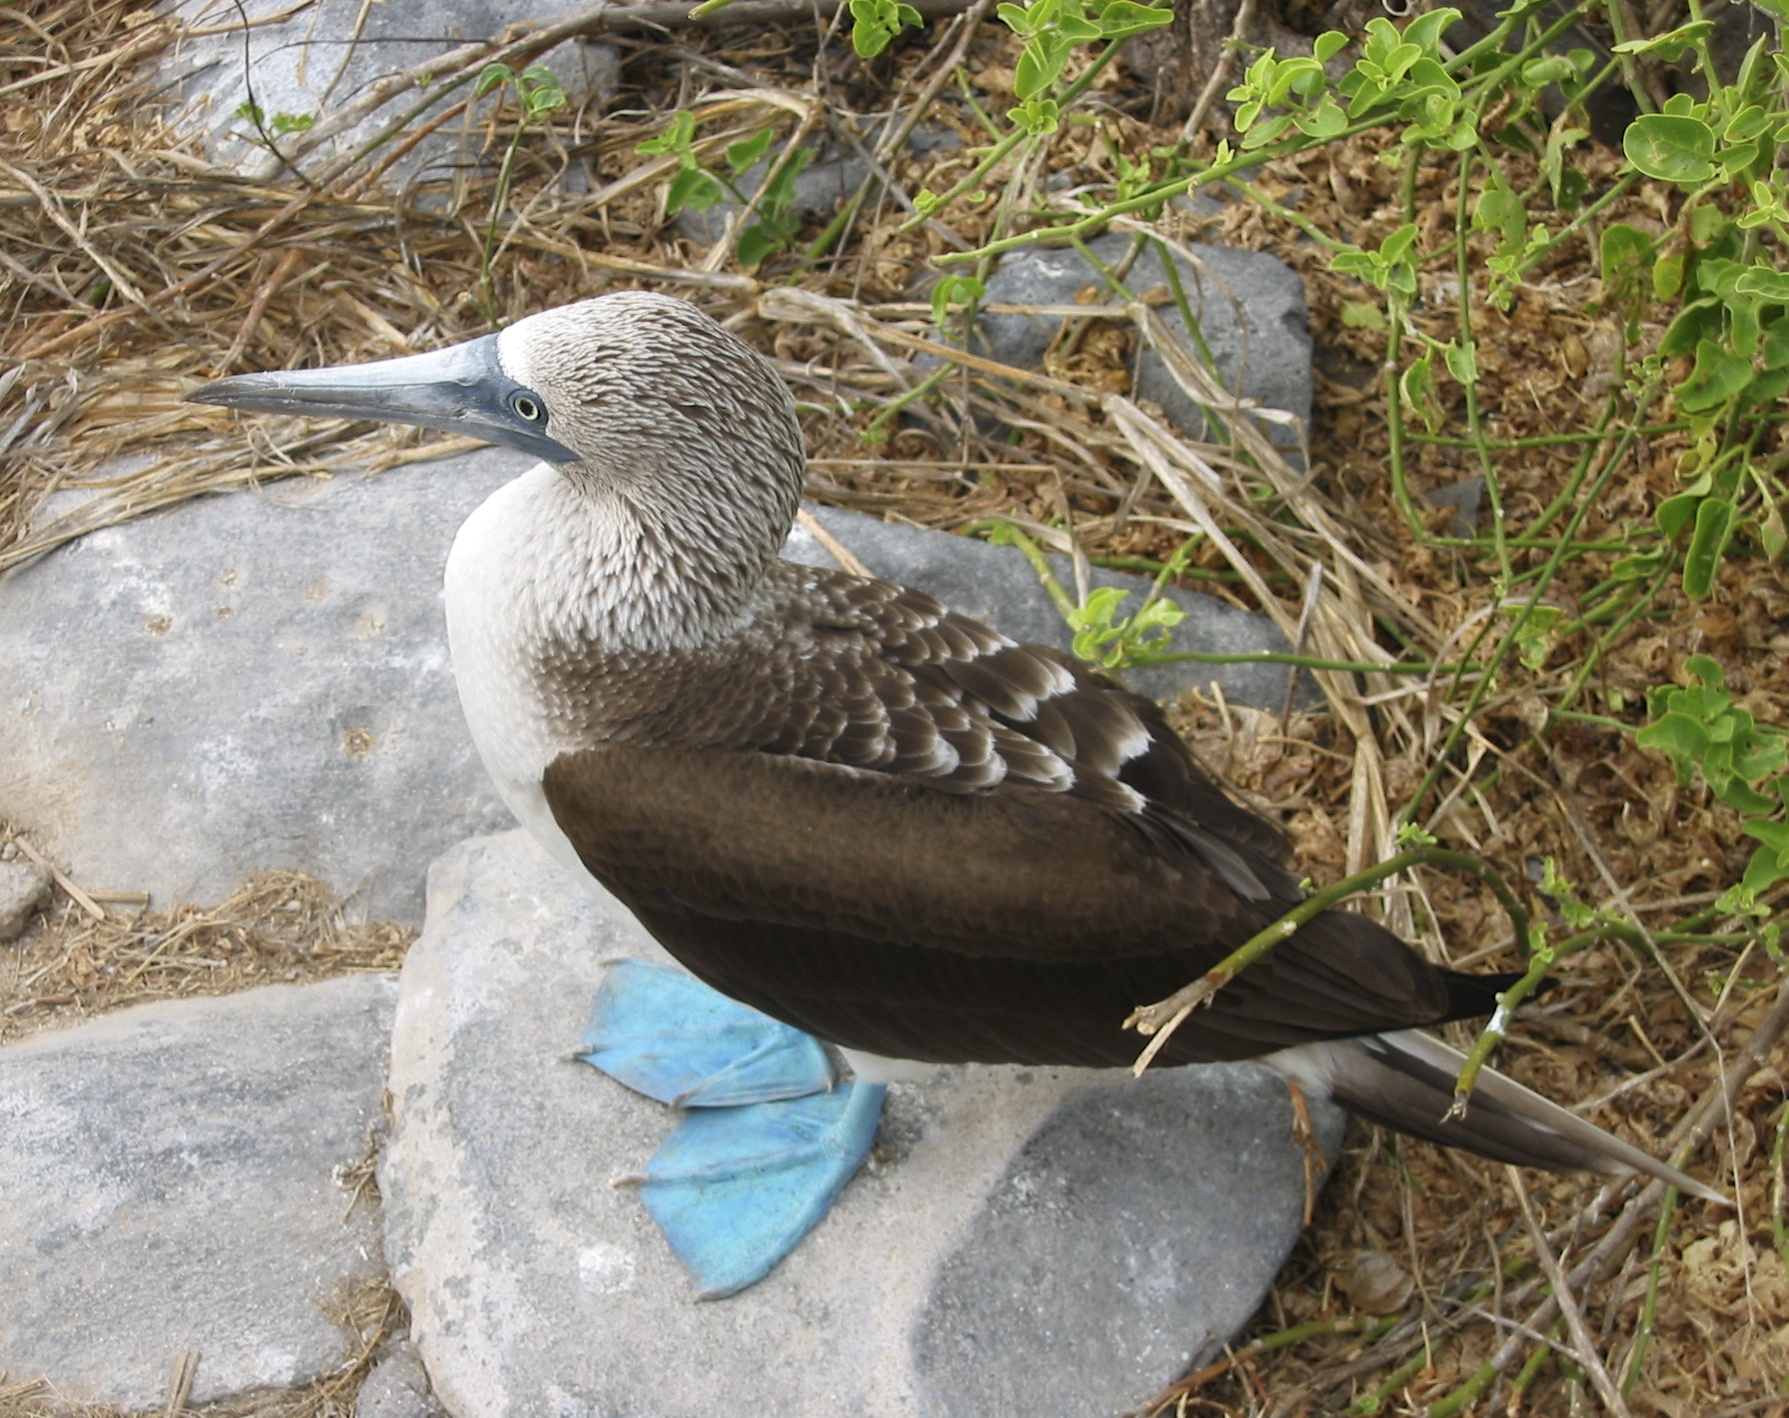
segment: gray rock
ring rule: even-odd
[[[556,17],[564,9],[548,0],[433,0],[423,4],[366,6],[362,0],[323,0],[301,7],[275,0],[189,0],[163,0],[169,10],[194,29],[216,32],[189,34],[159,61],[161,78],[184,105],[173,117],[181,131],[207,133],[214,158],[251,176],[268,177],[282,169],[251,121],[236,114],[245,103],[257,104],[269,129],[278,115],[321,120],[356,99],[375,80],[425,61],[467,42],[496,35],[512,23]],[[606,106],[614,96],[620,59],[614,46],[571,39],[536,61],[554,70],[572,105]],[[398,178],[451,176],[453,168],[479,162],[484,135],[479,123],[450,123],[421,143],[393,168]],[[398,98],[296,161],[302,171],[369,143],[427,95],[418,91]],[[273,134],[274,145],[289,156],[298,151],[304,133]],[[241,27],[243,10],[252,24],[245,37]]]
[[[805,221],[831,217],[856,191],[869,171],[868,163],[854,152],[827,149],[811,160],[795,178],[792,185],[791,208]],[[701,211],[687,208],[676,215],[674,223],[683,235],[696,242],[708,245],[722,238],[730,221],[743,209],[740,203],[727,200]],[[749,199],[758,191],[768,173],[771,160],[782,152],[780,146],[733,180],[740,193]]]
[[[434,1399],[420,1355],[407,1338],[392,1343],[378,1359],[363,1381],[355,1402],[355,1418],[438,1418],[442,1411]]]
[[[1218,1346],[1249,1318],[1299,1230],[1304,1188],[1283,1085],[1250,1065],[1155,1071],[1139,1082],[1124,1074],[955,1067],[892,1091],[878,1149],[892,1157],[854,1180],[831,1215],[761,1284],[731,1299],[701,1305],[634,1194],[609,1180],[645,1164],[676,1116],[565,1056],[581,1033],[605,960],[664,957],[620,906],[560,870],[520,832],[464,843],[431,868],[428,927],[405,961],[393,1045],[394,1134],[380,1166],[388,1257],[436,1392],[452,1414],[652,1413],[660,1418],[712,1414],[719,1393],[732,1411],[786,1415],[992,1415],[1034,1409],[1093,1416],[1128,1409]],[[1331,1147],[1340,1138],[1340,1115],[1324,1107],[1318,1122]]]
[[[49,880],[28,861],[0,861],[0,942],[12,941],[22,935],[31,916],[48,897],[50,885]]]
[[[252,871],[295,868],[320,876],[375,916],[419,922],[425,863],[453,842],[512,821],[493,793],[464,727],[446,651],[439,585],[456,528],[488,493],[529,465],[524,455],[490,450],[372,479],[282,482],[262,491],[204,498],[90,535],[0,582],[0,795],[9,815],[86,886],[150,891],[158,903],[222,900]]]
[[[349,1339],[324,1313],[347,1284],[381,1271],[374,1208],[354,1205],[333,1179],[334,1169],[364,1156],[380,1102],[396,985],[390,976],[355,976],[304,987],[276,986],[231,996],[145,1005],[0,1050],[0,1325],[0,1360],[15,1381],[45,1376],[65,1397],[135,1408],[165,1401],[170,1371],[184,1350],[201,1354],[193,1398],[197,1402],[253,1388],[299,1384],[345,1360]]]
[[[1433,507],[1453,509],[1448,522],[1448,535],[1461,538],[1470,538],[1476,535],[1485,488],[1483,476],[1473,476],[1423,494],[1424,500]]]
[[[1175,260],[1190,307],[1226,389],[1309,421],[1312,396],[1311,349],[1303,284],[1297,273],[1271,255],[1195,244],[1198,266]],[[1087,286],[1107,290],[1097,270],[1072,248],[1050,249],[1033,247],[1006,258],[987,283],[988,303],[1065,304]],[[981,327],[995,360],[1021,368],[1037,368],[1062,322],[1053,318],[1009,314],[982,316]],[[1144,351],[1137,370],[1135,392],[1162,405],[1171,420],[1190,436],[1204,436],[1205,416],[1179,388],[1156,353]],[[1168,282],[1158,247],[1150,246],[1138,260],[1124,283],[1137,296]],[[1115,266],[1129,248],[1131,236],[1115,232],[1088,244],[1107,267]],[[1186,336],[1186,326],[1174,304],[1157,311],[1177,334]],[[1298,441],[1281,425],[1268,425],[1275,444],[1295,449]]]
[[[251,872],[286,867],[316,874],[375,916],[420,924],[426,863],[457,840],[509,825],[466,733],[447,657],[439,584],[456,528],[491,490],[529,466],[525,455],[489,449],[369,478],[282,482],[263,490],[187,501],[163,513],[99,531],[0,581],[0,804],[85,886],[151,892],[157,902],[222,900]],[[823,510],[823,521],[880,574],[918,587],[1019,637],[1067,645],[1069,636],[1017,550]],[[1278,666],[1209,667],[1186,664],[1136,675],[1137,686],[1160,696],[1218,679],[1232,700],[1277,708],[1285,674]],[[1177,639],[1188,648],[1257,650],[1283,644],[1269,622],[1195,595],[1176,597],[1198,617]],[[831,557],[799,531],[789,546],[795,558],[831,565]]]

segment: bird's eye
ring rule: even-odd
[[[519,418],[531,423],[544,423],[546,415],[544,407],[538,397],[526,392],[517,392],[511,396],[510,403],[512,410]]]

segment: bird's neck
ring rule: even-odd
[[[579,485],[544,463],[496,492],[463,525],[450,555],[446,577],[450,613],[511,640],[518,649],[560,642],[610,652],[691,652],[730,633],[745,613],[776,554],[771,535],[727,526],[688,503],[645,507],[623,495]]]
[[[624,712],[628,684],[606,682],[635,660],[694,653],[734,636],[759,608],[766,557],[747,548],[732,552],[725,532],[662,516],[645,517],[623,500],[592,495],[544,464],[494,493],[462,526],[447,562],[445,602],[455,677],[473,739],[504,796],[521,815],[538,794],[541,772],[559,753],[606,738],[608,722]],[[566,684],[577,678],[576,703],[566,700]]]

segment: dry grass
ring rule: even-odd
[[[525,141],[489,294],[501,319],[617,285],[655,284],[692,297],[766,351],[798,391],[821,499],[947,529],[998,514],[1057,548],[1094,557],[1163,559],[1199,529],[1198,584],[1270,614],[1296,635],[1313,566],[1323,579],[1302,647],[1339,660],[1448,659],[1503,615],[1483,556],[1414,538],[1390,499],[1381,340],[1342,318],[1365,292],[1336,278],[1294,225],[1245,202],[1212,219],[1167,213],[1158,234],[1272,250],[1304,274],[1323,360],[1309,478],[1293,472],[1238,414],[1246,457],[1182,439],[1129,399],[1129,361],[1142,342],[1177,356],[1150,312],[1160,293],[1083,313],[1038,375],[964,362],[875,448],[861,434],[917,381],[916,346],[949,359],[912,287],[931,259],[1048,200],[1045,173],[1074,186],[1112,180],[1114,149],[1134,155],[1172,136],[1147,127],[1147,95],[1115,70],[1094,89],[1094,127],[1065,126],[1047,153],[991,174],[992,201],[907,230],[901,201],[879,188],[828,253],[750,273],[679,237],[662,210],[663,172],[634,150],[682,102],[715,145],[769,122],[875,148],[899,191],[948,190],[972,159],[880,147],[873,118],[930,99],[925,121],[976,135],[946,68],[957,61],[982,102],[1005,102],[1015,53],[1000,29],[939,26],[869,67],[835,33],[820,52],[809,27],[628,40],[622,94],[609,116],[567,111]],[[1774,964],[1727,948],[1604,946],[1577,958],[1502,1051],[1501,1066],[1647,1148],[1692,1144],[1688,1166],[1734,1191],[1737,1211],[1529,1175],[1359,1130],[1248,1343],[1163,1399],[1169,1413],[1459,1412],[1594,1410],[1597,1365],[1624,1387],[1627,1412],[1672,1418],[1771,1411],[1789,1359],[1789,1279],[1783,1267],[1784,997]],[[112,0],[44,0],[0,9],[0,279],[12,366],[0,379],[0,570],[104,523],[216,487],[426,457],[447,446],[406,432],[232,420],[176,401],[193,382],[237,369],[370,359],[479,334],[490,183],[479,175],[394,199],[368,164],[311,185],[248,182],[218,171],[142,103],[141,62],[172,37],[170,21]],[[1518,882],[1549,855],[1592,901],[1654,931],[1711,900],[1735,878],[1747,847],[1733,815],[1619,734],[1589,724],[1535,733],[1587,646],[1568,642],[1535,672],[1508,665],[1471,720],[1426,823],[1446,843],[1487,857]],[[132,1000],[391,965],[404,941],[344,926],[309,883],[268,877],[220,908],[155,918],[112,902],[95,922],[64,898],[0,971],[0,1040]],[[1461,719],[1445,678],[1324,673],[1325,712],[1289,720],[1189,701],[1182,721],[1208,756],[1291,826],[1309,875],[1326,880],[1388,855],[1390,826]],[[1487,434],[1503,440],[1581,433],[1614,382],[1619,335],[1590,305],[1597,288],[1587,246],[1566,247],[1505,312],[1475,305]],[[1584,700],[1615,713],[1698,651],[1716,654],[1759,721],[1789,721],[1789,592],[1772,568],[1731,561],[1711,601],[1691,608],[1670,588],[1611,645]],[[1319,226],[1370,244],[1404,220],[1395,178],[1366,137],[1263,172],[1258,187]],[[1508,917],[1479,883],[1421,871],[1385,897],[1388,920],[1458,966],[1507,969],[1517,958]],[[1619,551],[1604,544],[1675,489],[1675,435],[1633,442],[1554,591],[1566,605],[1591,594]],[[1497,468],[1512,529],[1522,527],[1568,483],[1577,446],[1552,442],[1501,458]],[[1404,450],[1419,493],[1478,471],[1452,425]],[[1416,185],[1426,245],[1450,233],[1458,195],[1438,163]],[[517,116],[487,99],[461,116],[488,155],[505,145]],[[102,492],[72,520],[45,524],[37,509],[55,488],[98,481]],[[1447,266],[1426,268],[1432,333],[1445,339],[1455,318]],[[1611,216],[1662,228],[1675,209],[1643,184]],[[1563,1314],[1541,1275],[1555,1257],[1569,1277]],[[0,1411],[46,1400],[0,1389]],[[575,165],[590,178],[579,193],[558,180]]]
[[[353,921],[320,881],[296,872],[270,872],[253,876],[235,895],[212,907],[180,906],[169,912],[148,911],[146,900],[115,893],[57,893],[52,909],[38,915],[19,941],[0,948],[0,1046],[42,1030],[67,1027],[99,1013],[161,999],[226,994],[267,984],[302,983],[349,973],[396,970],[415,932],[389,923]],[[0,844],[12,838],[0,828]]]

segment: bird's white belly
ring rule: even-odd
[[[589,876],[546,801],[542,781],[546,767],[561,753],[576,746],[544,711],[532,652],[543,629],[543,591],[550,595],[558,588],[542,583],[535,545],[540,529],[566,517],[564,479],[544,463],[491,495],[463,524],[450,551],[445,574],[445,609],[452,663],[463,710],[474,744],[502,799],[523,826],[557,860],[586,880]]]

